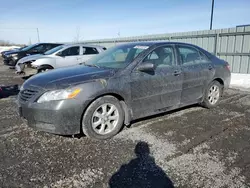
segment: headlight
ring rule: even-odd
[[[72,89],[58,90],[56,90],[47,92],[42,95],[37,101],[37,103],[41,103],[51,101],[59,100],[70,99],[74,98],[80,93],[81,89],[77,88]]]
[[[22,86],[18,89],[21,91],[23,90],[23,85],[20,85]]]
[[[18,54],[14,54],[10,56],[14,59],[17,59],[18,58]]]

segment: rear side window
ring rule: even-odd
[[[81,54],[80,53],[80,48],[76,46],[75,47],[71,47],[66,49],[61,52],[61,55],[64,56],[73,56]]]
[[[98,54],[99,53],[97,49],[96,48],[88,47],[83,47],[83,55],[89,55]]]
[[[179,46],[178,48],[181,61],[183,62],[181,63],[185,65],[194,64],[198,64],[207,62],[207,60],[206,56],[194,48],[185,46]]]

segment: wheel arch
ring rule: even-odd
[[[212,81],[217,81],[223,86],[224,86],[224,82],[223,79],[219,78],[216,78]]]
[[[43,65],[38,66],[37,70],[39,70],[43,68],[55,69],[54,68],[53,66],[48,64],[45,64]]]
[[[111,96],[119,100],[121,104],[122,108],[124,111],[125,116],[124,119],[124,123],[125,125],[129,125],[132,119],[132,112],[128,106],[126,102],[126,101],[125,97],[120,94],[113,92],[106,92],[108,93],[104,93],[96,96],[90,101],[88,103],[84,109],[82,115],[81,119],[81,123],[82,123],[83,117],[86,111],[91,104],[96,100],[102,97],[107,96]]]

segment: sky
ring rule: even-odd
[[[38,28],[41,42],[72,42],[78,40],[82,41],[86,40],[133,36],[153,34],[159,34],[177,32],[183,32],[209,29],[211,6],[211,0],[116,0],[28,0],[0,0],[0,40],[7,40],[11,42],[21,44],[36,43],[38,40],[36,27]],[[217,29],[233,27],[240,25],[250,24],[250,0],[215,0],[213,29]]]

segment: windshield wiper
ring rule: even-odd
[[[79,64],[82,65],[83,63],[84,66],[93,67],[100,68],[100,67],[94,64],[88,64],[85,62]]]

